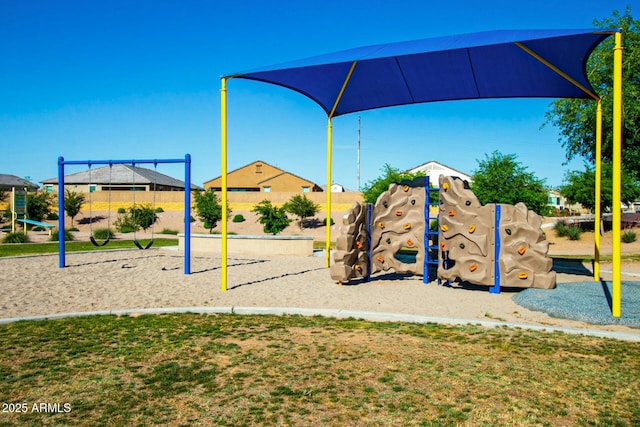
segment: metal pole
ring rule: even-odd
[[[221,168],[222,214],[221,225],[222,229],[221,240],[221,255],[222,259],[221,272],[221,290],[226,293],[227,287],[227,268],[228,264],[227,259],[227,211],[228,207],[227,192],[227,99],[226,78],[222,78],[221,81]]]
[[[184,265],[184,274],[189,276],[191,268],[191,233],[190,224],[191,190],[191,158],[190,154],[186,154],[184,159],[185,165],[185,189],[184,204],[185,202],[184,211],[184,236],[185,242]]]
[[[602,120],[602,104],[600,99],[597,104],[596,125],[596,145],[595,168],[595,199],[594,236],[594,269],[593,273],[595,282],[600,280],[600,258],[601,238],[600,234],[601,208],[601,176],[602,172],[601,163]]]
[[[331,232],[331,194],[332,172],[332,122],[331,117],[328,118],[327,135],[327,185],[326,208],[326,242],[325,246],[326,258],[326,267],[330,268],[330,254]]]
[[[621,212],[621,146],[622,104],[622,34],[616,31],[615,36],[613,90],[613,192],[612,199],[613,209],[612,228],[613,264],[612,268],[613,272],[612,291],[612,314],[615,318],[621,316]]]
[[[58,233],[59,255],[59,268],[63,268],[66,266],[65,257],[65,242],[64,238],[65,234],[64,219],[64,159],[61,155],[58,159]]]

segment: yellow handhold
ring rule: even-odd
[[[411,188],[407,185],[404,185],[403,187],[403,191],[406,192]]]
[[[383,222],[379,222],[378,225],[378,226],[380,229],[384,229],[385,227],[385,226]]]
[[[355,265],[354,268],[354,270],[359,271],[361,271],[361,267],[359,265]]]
[[[477,225],[473,224],[469,227],[468,232],[470,233],[474,233],[475,229],[476,231],[476,226]]]
[[[449,185],[446,181],[444,184],[443,182],[442,188],[446,193],[447,189],[448,191]]]
[[[401,216],[403,215],[403,211],[401,210],[396,210],[395,213],[396,216]]]
[[[525,245],[523,245],[518,249],[518,253],[521,255],[523,255],[525,253],[527,249]]]
[[[403,227],[406,231],[407,230],[411,229],[411,227],[412,227],[410,223],[405,224]]]
[[[447,230],[448,232],[448,226],[446,224],[442,224],[441,226],[441,230],[446,232]]]
[[[519,272],[518,278],[521,279],[526,279],[528,278],[528,274],[525,272],[521,272],[520,274]]]
[[[476,263],[474,263],[469,266],[469,270],[472,272],[476,270],[478,268],[478,264]]]

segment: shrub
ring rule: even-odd
[[[64,240],[67,241],[73,241],[75,238],[71,232],[73,230],[69,229],[65,229],[64,236]],[[59,237],[59,231],[56,229],[57,230],[53,230],[53,231],[50,238],[48,239],[51,241],[58,241]]]
[[[252,211],[258,213],[259,217],[258,221],[263,225],[263,232],[275,235],[282,231],[291,223],[291,219],[288,218],[284,209],[273,206],[269,200],[266,199],[255,205]]]
[[[621,240],[625,243],[632,243],[636,241],[637,237],[637,235],[635,231],[631,230],[628,230],[621,234]]]
[[[115,232],[111,229],[107,228],[99,228],[94,230],[93,231],[93,235],[95,239],[104,240],[114,236]]]
[[[126,213],[126,209],[122,207],[120,208],[118,208],[117,211],[118,214],[124,214]]]
[[[238,214],[233,217],[232,222],[237,223],[246,221],[242,214]]]
[[[46,230],[45,227],[39,226],[34,226],[32,229],[32,231],[44,231]]]
[[[75,227],[71,227],[71,228],[66,229],[71,232],[78,232],[79,230],[79,229]]]
[[[29,241],[27,235],[21,232],[13,232],[15,233],[10,233],[5,236],[2,241],[4,243],[28,243]]]
[[[155,208],[155,213],[163,213],[164,211],[165,210],[161,207],[159,206]]]
[[[164,234],[177,235],[179,233],[178,230],[168,229],[169,228],[164,228],[160,233],[160,234]]]
[[[46,217],[47,221],[48,220],[54,221],[59,219],[59,218],[58,214],[54,212],[50,212]]]
[[[330,220],[330,224],[331,226],[335,224],[335,220],[334,222],[333,218],[329,218]],[[327,218],[324,218],[323,223],[324,226],[327,226]]]
[[[579,225],[569,225],[567,228],[567,236],[568,236],[570,240],[580,240],[582,232],[582,230]]]
[[[554,228],[557,237],[567,237],[568,235],[568,225],[563,221],[557,221],[554,226]]]

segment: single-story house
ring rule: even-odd
[[[313,182],[269,164],[261,160],[257,160],[227,173],[227,191],[232,192],[321,192],[322,188]],[[222,187],[222,177],[219,176],[204,183],[205,190],[211,188],[217,191],[221,191]]]
[[[455,176],[470,183],[471,183],[472,179],[470,175],[438,162],[431,160],[408,170],[407,172],[413,173],[422,172],[428,176],[430,184],[435,187],[439,187],[439,177],[441,174],[447,176]]]
[[[123,164],[114,164],[70,174],[64,177],[65,188],[77,192],[112,191],[185,191],[185,182],[151,169]],[[46,192],[56,192],[58,185],[58,177],[42,181]],[[191,184],[191,190],[200,189],[197,185]]]
[[[38,190],[39,186],[37,184],[33,183],[26,179],[14,175],[6,174],[0,174],[0,191],[10,192],[14,189],[24,191],[25,187],[29,191],[34,191]]]

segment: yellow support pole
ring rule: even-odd
[[[596,141],[595,164],[595,205],[594,228],[594,281],[600,281],[600,259],[601,237],[600,233],[601,215],[601,176],[602,172],[601,163],[602,122],[602,103],[599,99],[597,104],[596,125]]]
[[[332,120],[330,116],[328,119],[327,132],[327,184],[326,207],[326,241],[325,247],[326,259],[326,267],[330,268],[330,263],[331,225],[331,195],[332,173]]]
[[[221,255],[222,259],[221,270],[221,288],[222,292],[226,292],[227,288],[227,268],[228,264],[227,255],[227,210],[228,206],[227,193],[227,99],[226,78],[222,78],[221,81],[221,172],[222,214],[221,225],[222,229],[221,240]]]
[[[622,34],[616,31],[615,36],[614,59],[613,94],[613,182],[612,207],[613,215],[612,222],[613,270],[612,293],[612,313],[613,317],[621,317],[621,311],[621,197],[621,149],[622,143],[621,139],[622,133],[622,45]]]

